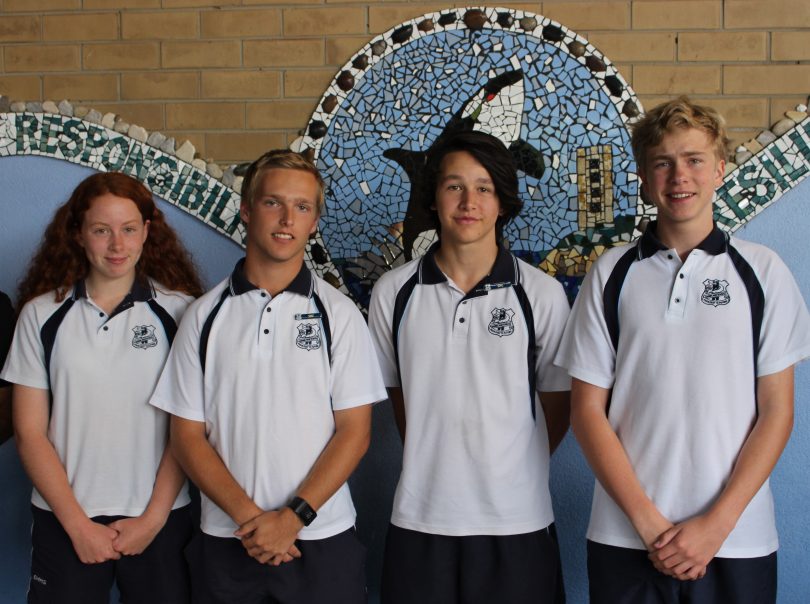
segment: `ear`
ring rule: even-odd
[[[245,225],[249,224],[250,210],[250,204],[243,200],[240,205],[240,217],[242,221]]]
[[[715,183],[715,188],[717,188],[721,185],[725,175],[725,169],[726,161],[723,159],[719,159],[716,164]]]
[[[142,244],[145,243],[148,237],[149,229],[151,221],[147,219],[144,223],[144,229],[142,241]]]

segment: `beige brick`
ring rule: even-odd
[[[728,65],[724,68],[723,86],[724,94],[761,94],[766,95],[777,94],[806,94],[810,87],[810,65],[775,65],[740,66]]]
[[[162,11],[158,12],[145,12],[123,13],[121,17],[122,39],[181,39],[196,38],[198,34],[198,13],[191,11],[174,12],[170,11]]]
[[[116,103],[93,103],[93,107],[103,114],[109,112],[117,114],[128,123],[140,125],[150,131],[155,130],[163,131],[165,123],[164,120],[164,107],[162,103],[137,103],[120,102]]]
[[[81,0],[3,0],[2,8],[3,12],[39,12],[55,10],[64,10],[77,9],[81,8]]]
[[[635,65],[633,73],[634,90],[640,94],[719,94],[721,90],[721,72],[719,66],[684,66],[662,65]]]
[[[653,61],[669,61],[674,60],[676,51],[676,34],[671,32],[661,33],[642,33],[628,32],[626,33],[594,33],[589,36],[589,41],[595,46],[607,57],[612,61],[632,61],[636,62]]]
[[[27,42],[38,41],[40,38],[40,18],[37,16],[29,16],[12,16],[0,17],[0,42]]]
[[[319,66],[323,64],[323,41],[319,39],[315,40],[291,40],[258,40],[254,41],[248,40],[243,43],[244,49],[244,60],[245,66],[254,67],[286,67]]]
[[[765,128],[770,125],[768,111],[768,99],[762,98],[692,98],[695,102],[713,107],[725,118],[729,128]]]
[[[151,71],[143,73],[129,73],[121,75],[121,99],[126,100],[147,100],[197,98],[199,94],[199,74],[195,72],[169,72]]]
[[[248,129],[277,129],[281,128],[296,129],[304,129],[316,105],[316,101],[272,101],[263,103],[253,102],[247,102],[246,123]]]
[[[342,37],[338,38],[331,38],[327,39],[325,44],[326,54],[326,64],[329,65],[341,66],[345,64],[362,48],[369,42],[369,37]]]
[[[810,27],[810,3],[805,0],[734,0],[725,2],[725,11],[724,24],[726,29],[741,28],[754,28],[758,29],[783,27],[792,29],[804,27]]]
[[[44,75],[44,83],[43,96],[48,99],[60,99],[67,98],[73,101],[116,100],[118,93],[118,76],[113,74],[83,74],[79,75]]]
[[[801,104],[808,105],[808,96],[806,95],[770,97],[769,125],[772,125],[783,118],[786,111],[794,111],[797,105]]]
[[[681,33],[679,37],[678,60],[683,61],[762,61],[766,59],[767,53],[767,34],[763,32],[713,32],[709,33]]]
[[[239,41],[177,42],[162,42],[162,64],[164,68],[183,68],[198,67],[207,68],[239,66],[241,58],[241,49]]]
[[[334,70],[330,69],[328,70],[306,71],[287,71],[284,75],[284,98],[309,97],[313,97],[320,98],[336,74]]]
[[[773,32],[771,35],[771,59],[775,61],[810,61],[810,31],[795,32]]]
[[[245,104],[241,102],[189,102],[185,103],[166,103],[166,126],[170,129],[186,129],[190,130],[209,129],[232,129],[243,128],[245,124]]]
[[[201,34],[203,38],[242,37],[252,37],[256,36],[267,37],[277,36],[281,34],[281,9],[266,9],[264,10],[223,10],[202,12],[200,16],[201,22]]]
[[[99,44],[89,44],[83,46],[83,65],[86,70],[121,70],[159,68],[160,64],[159,42],[127,42],[125,43]]]
[[[448,8],[448,4],[444,3],[408,3],[398,5],[388,6],[376,4],[369,5],[369,32],[375,34],[381,33],[408,20],[419,17],[425,13],[441,11]]]
[[[322,0],[242,0],[241,4],[246,5],[256,5],[260,4],[265,5],[322,5]],[[357,0],[363,2],[368,2],[368,0]]]
[[[240,0],[216,0],[215,2],[211,2],[211,0],[163,0],[162,6],[165,8],[188,8],[193,7],[210,8],[212,5],[216,7],[237,5],[241,4]]]
[[[202,71],[201,92],[203,98],[271,98],[281,96],[281,74],[277,71]]]
[[[722,0],[682,0],[678,1],[666,0],[646,2],[633,2],[633,8],[632,23],[633,29],[718,29],[722,27]]]
[[[89,14],[57,15],[44,16],[43,21],[43,38],[47,41],[81,41],[104,40],[114,40],[118,38],[118,16],[114,13],[94,13]]]
[[[205,135],[206,154],[221,163],[252,161],[267,151],[285,147],[286,138],[284,132],[237,132],[235,133],[211,133]]]
[[[559,22],[574,30],[616,30],[629,29],[631,19],[630,2],[606,1],[608,2],[544,2],[542,6],[544,16]]]
[[[38,100],[42,98],[41,93],[41,77],[32,75],[16,76],[10,76],[0,75],[0,90],[2,94],[15,100]]]
[[[88,9],[108,9],[131,8],[160,8],[160,4],[161,0],[83,0],[83,8]]]
[[[4,64],[6,72],[46,72],[79,70],[80,66],[80,53],[79,46],[67,45],[48,45],[46,46],[7,46],[4,50]]]
[[[283,31],[285,36],[311,36],[337,34],[349,34],[366,33],[366,20],[365,9],[361,7],[349,7],[329,8],[296,8],[284,9],[283,14],[284,26]]]
[[[632,87],[633,83],[633,64],[619,62],[614,64],[614,66],[628,84]]]

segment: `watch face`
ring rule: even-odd
[[[585,39],[550,19],[519,10],[487,8],[483,9],[453,9],[425,15],[406,22],[371,40],[338,72],[312,116],[304,136],[293,143],[296,150],[312,153],[326,181],[326,210],[320,222],[320,240],[311,247],[309,259],[315,270],[352,295],[361,307],[367,306],[371,286],[382,273],[424,253],[436,236],[424,214],[421,181],[425,156],[439,137],[454,131],[479,130],[495,135],[510,149],[519,169],[519,193],[525,209],[504,231],[512,252],[562,280],[572,293],[594,258],[606,248],[630,240],[644,212],[627,127],[642,107],[614,65]]]

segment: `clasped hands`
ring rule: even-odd
[[[295,544],[298,534],[303,527],[303,523],[291,509],[285,507],[279,510],[266,511],[258,515],[241,525],[234,535],[239,537],[248,554],[260,563],[275,566],[288,562],[301,557],[301,553]]]

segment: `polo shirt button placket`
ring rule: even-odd
[[[469,309],[472,307],[468,304],[469,300],[462,300],[456,307],[453,330],[454,336],[466,339],[468,335],[469,317]]]

